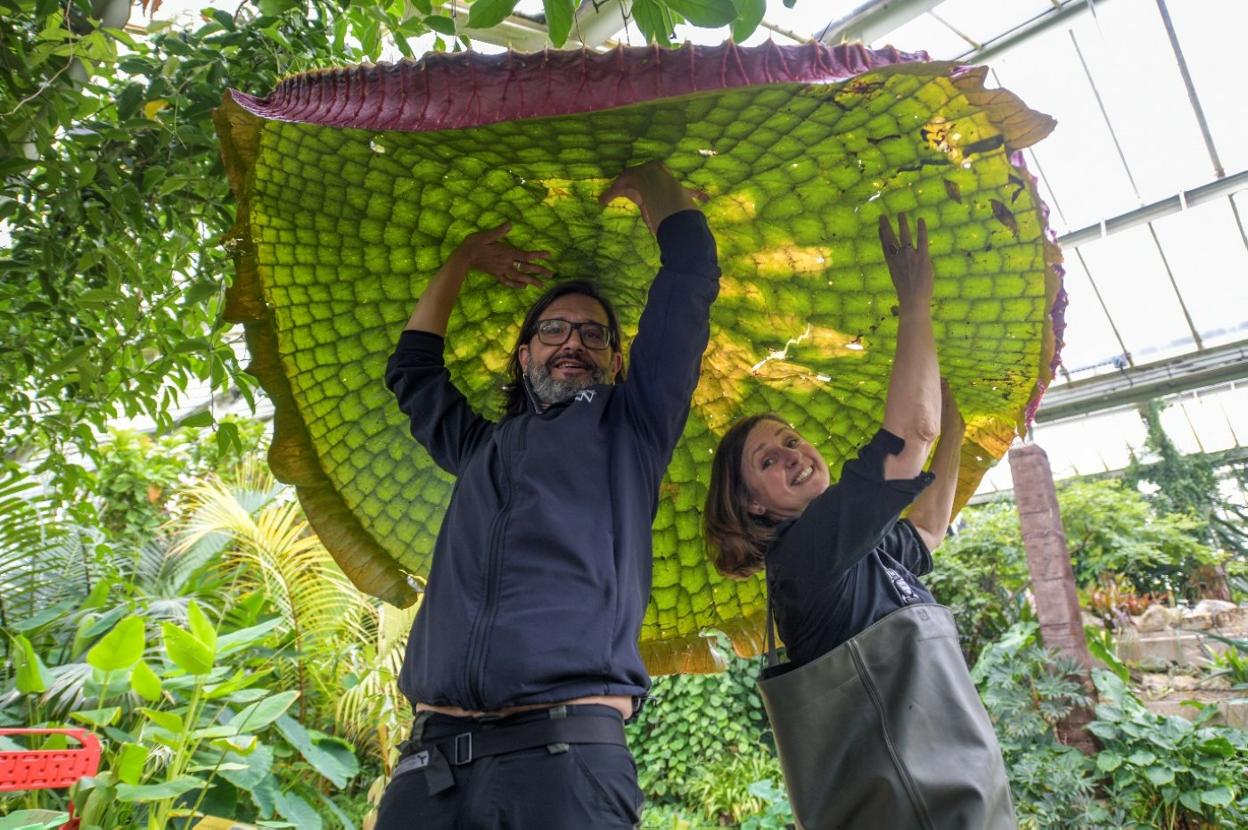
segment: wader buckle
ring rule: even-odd
[[[473,760],[472,745],[472,732],[459,733],[454,738],[454,749],[452,763],[457,766],[468,764]]]

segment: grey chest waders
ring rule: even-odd
[[[777,664],[770,601],[767,624],[768,666],[759,682],[799,829],[911,830],[1012,830],[1016,827],[1006,771],[993,728],[967,672],[950,610],[937,604],[916,604],[897,610],[818,659],[790,671]]]

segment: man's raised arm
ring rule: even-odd
[[[461,464],[492,428],[492,424],[475,412],[451,381],[443,359],[444,340],[451,311],[470,270],[486,271],[505,285],[515,288],[539,284],[539,277],[552,273],[538,261],[547,255],[543,252],[524,251],[502,241],[510,226],[506,224],[468,235],[430,281],[411,316],[388,363],[385,378],[386,386],[394,393],[401,410],[408,416],[411,433],[442,469],[457,475]]]
[[[604,204],[621,195],[639,205],[643,220],[655,235],[660,249],[661,268],[652,283],[631,350],[625,389],[638,428],[668,455],[683,429],[709,337],[709,310],[718,292],[719,274],[715,243],[703,214],[695,208],[694,197],[702,195],[682,186],[661,163],[653,161],[625,171],[600,198]]]

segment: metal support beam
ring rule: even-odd
[[[1216,470],[1248,461],[1248,447],[1239,446],[1204,454],[1211,465]],[[1014,489],[1005,488],[974,495],[966,502],[970,507],[1002,501],[1008,501],[1014,499]],[[1127,472],[1127,467],[1095,473],[1080,474],[1076,477],[1082,482],[1088,482],[1119,479]]]
[[[1071,382],[1048,390],[1034,419],[1037,423],[1046,424],[1116,407],[1219,384],[1248,378],[1248,339],[1209,349],[1203,351],[1122,370],[1116,373]]]
[[[822,43],[833,45],[846,41],[860,41],[869,43],[897,29],[938,5],[943,0],[870,0],[840,19],[830,22],[815,38]]]
[[[954,61],[979,63],[985,60],[1042,33],[1052,27],[1071,20],[1075,17],[1089,11],[1092,7],[1091,0],[1063,0],[1061,3],[986,41],[982,44],[957,56]],[[1097,5],[1102,5],[1108,0],[1097,0]]]
[[[624,29],[627,16],[631,10],[631,0],[601,0],[600,2],[585,4],[577,11],[569,40],[576,39],[589,49],[600,48],[607,45]]]
[[[457,33],[468,37],[475,41],[489,43],[523,52],[540,51],[549,45],[546,26],[520,15],[511,15],[495,26],[488,29],[474,29],[466,27],[470,10],[464,5],[457,4],[453,7],[440,10],[454,19]]]
[[[1119,215],[1065,234],[1058,239],[1059,244],[1065,247],[1075,247],[1174,213],[1248,189],[1248,170],[1244,170],[1197,187]]]

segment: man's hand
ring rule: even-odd
[[[554,275],[541,261],[549,257],[549,252],[522,250],[502,240],[511,227],[509,222],[496,227],[468,234],[451,255],[451,260],[455,260],[462,268],[480,270],[493,276],[504,285],[515,288],[522,288],[527,285],[540,286],[542,277]]]
[[[695,208],[695,198],[704,202],[707,197],[703,191],[683,187],[661,162],[652,160],[628,169],[621,173],[600,197],[599,202],[604,205],[619,197],[625,197],[639,206],[644,221],[653,235],[664,219],[676,212]]]
[[[919,219],[917,225],[917,245],[912,245],[910,231],[906,215],[902,213],[898,215],[899,237],[894,235],[888,216],[880,216],[879,234],[888,268],[897,292],[900,307],[903,312],[917,310],[929,313],[932,298],[934,277],[932,265],[928,251],[927,229],[924,220]]]

